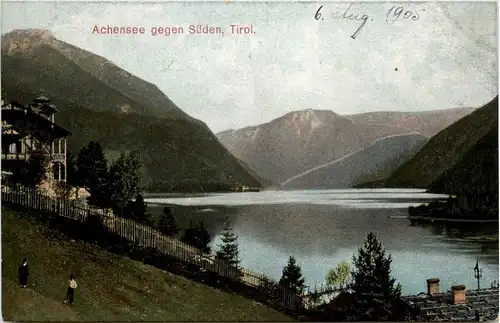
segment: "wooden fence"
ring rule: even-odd
[[[132,242],[141,247],[155,249],[161,253],[175,258],[180,261],[198,266],[202,270],[209,271],[231,279],[238,277],[238,280],[252,287],[263,288],[262,282],[268,278],[263,274],[255,273],[245,269],[236,269],[227,262],[222,260],[216,260],[208,255],[204,254],[198,249],[183,242],[177,238],[164,235],[154,228],[137,222],[131,219],[116,216],[109,210],[94,208],[88,205],[80,205],[74,200],[65,200],[50,196],[34,189],[20,187],[14,189],[2,185],[1,190],[1,197],[2,203],[9,203],[36,210],[52,212],[60,216],[84,222],[89,215],[99,216],[108,230]],[[275,292],[275,296],[280,304],[288,308],[296,309],[302,307],[302,298],[291,290],[279,287]]]

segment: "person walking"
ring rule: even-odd
[[[74,291],[77,287],[77,284],[75,278],[73,274],[71,274],[67,291],[66,298],[64,302],[65,303],[69,303],[70,305],[73,303],[74,297]]]
[[[22,264],[18,267],[19,283],[21,288],[26,288],[27,286],[27,282],[29,273],[28,262],[26,258],[23,258],[23,260]]]

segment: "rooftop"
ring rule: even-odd
[[[465,291],[466,297],[466,303],[454,305],[452,299],[452,292],[448,292],[434,295],[430,295],[423,293],[417,295],[403,297],[410,305],[419,307],[425,320],[434,321],[476,321],[476,310],[484,320],[493,320],[497,318],[499,314],[499,288],[488,288],[490,289],[472,290]]]

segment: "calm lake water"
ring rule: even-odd
[[[224,219],[229,217],[239,238],[242,266],[253,271],[262,272],[278,280],[289,256],[294,256],[302,269],[307,285],[321,284],[328,269],[335,267],[342,260],[350,261],[370,230],[376,233],[386,249],[393,257],[393,274],[402,285],[404,294],[415,294],[426,291],[426,278],[437,277],[441,279],[441,290],[449,290],[454,284],[464,284],[469,288],[477,288],[473,270],[478,256],[483,271],[482,286],[489,287],[493,280],[498,280],[499,270],[498,243],[498,224],[480,224],[462,223],[448,224],[424,223],[413,225],[406,218],[407,207],[447,196],[426,193],[422,190],[406,189],[349,189],[343,190],[267,191],[259,192],[193,195],[179,194],[153,194],[145,197],[152,211],[159,213],[164,205],[171,205],[175,217],[184,225],[190,219],[204,221],[208,229],[214,236],[213,247],[220,243],[220,230]]]

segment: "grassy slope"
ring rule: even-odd
[[[186,182],[205,183],[230,176],[236,181],[252,186],[261,186],[259,182],[222,146],[206,125],[193,119],[175,115],[175,109],[166,110],[165,115],[170,115],[165,118],[135,114],[117,114],[117,105],[129,104],[134,107],[134,111],[142,113],[148,112],[147,108],[119,92],[86,71],[50,47],[44,46],[38,50],[36,55],[30,59],[23,57],[2,55],[2,95],[6,101],[17,100],[27,104],[42,90],[58,105],[59,111],[56,115],[56,122],[73,132],[68,140],[70,152],[75,156],[83,145],[92,139],[101,142],[104,148],[114,156],[119,151],[139,149],[146,169],[145,175],[146,183],[151,179],[167,182],[174,187]]]
[[[395,171],[388,179],[374,183],[368,183],[357,186],[409,187],[426,188],[436,179],[459,162],[466,153],[484,136],[493,128],[494,128],[498,118],[498,96],[494,100],[448,127],[443,130],[430,139],[428,143],[409,161]]]
[[[64,321],[68,320],[91,321],[107,320],[158,321],[222,320],[241,321],[259,320],[276,321],[291,321],[291,319],[273,310],[240,296],[226,293],[165,272],[154,267],[113,254],[83,243],[67,241],[38,222],[6,208],[2,207],[2,290],[3,318],[8,321],[47,320]],[[72,271],[76,272],[79,285],[75,295],[75,303],[70,307],[62,304],[65,294],[68,275]],[[17,267],[23,256],[27,256],[30,266],[29,289],[20,289],[17,284]]]

